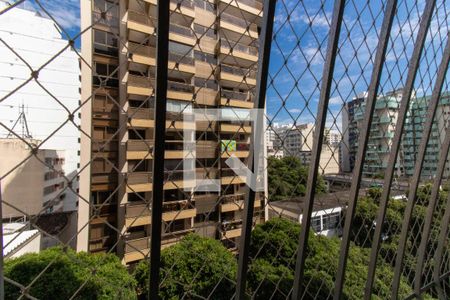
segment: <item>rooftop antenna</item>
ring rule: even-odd
[[[19,108],[19,115],[13,126],[7,136],[7,138],[13,137],[11,131],[12,133],[17,125],[21,126],[21,135],[19,135],[23,138],[32,139],[32,135],[30,134],[27,122],[24,104],[22,102],[22,104]]]

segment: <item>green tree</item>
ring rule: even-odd
[[[195,234],[189,234],[179,243],[171,247],[164,249],[161,254],[161,273],[162,283],[160,287],[160,297],[163,299],[180,299],[185,295],[189,297],[195,297],[195,295],[213,299],[230,299],[235,291],[235,280],[237,263],[235,257],[218,241],[213,239],[201,237]],[[142,299],[146,299],[148,291],[148,262],[142,261],[137,267],[134,273],[138,286],[138,293]]]
[[[289,199],[293,197],[304,196],[306,191],[306,185],[308,174],[308,168],[301,163],[300,159],[288,156],[279,159],[274,157],[268,157],[268,185],[271,201],[276,201],[285,199]],[[318,193],[326,193],[326,186],[323,179],[320,175],[317,180],[316,191]]]
[[[254,259],[249,268],[248,282],[250,293],[255,295],[255,299],[285,299],[292,288],[300,225],[281,218],[276,218],[257,226],[252,234],[250,256]],[[304,288],[307,292],[308,298],[321,299],[328,299],[332,297],[340,250],[340,240],[336,238],[329,238],[318,235],[311,232],[309,236],[305,273]],[[346,281],[344,289],[344,299],[363,299],[364,288],[367,275],[367,268],[369,261],[369,249],[358,247],[352,244],[350,248],[346,274]],[[384,299],[390,297],[390,287],[393,276],[392,267],[381,259],[377,270],[381,270],[376,279],[374,287],[373,299]],[[400,298],[404,298],[411,293],[411,289],[403,277],[400,288]]]
[[[60,247],[42,251],[38,254],[26,254],[18,258],[5,260],[5,276],[26,287],[34,280],[38,278],[31,286],[28,292],[31,296],[40,299],[69,299],[77,292],[75,299],[110,299],[114,298],[125,299],[136,299],[134,278],[130,275],[117,257],[112,254],[98,254],[76,253],[72,250],[63,251]],[[5,287],[5,299],[17,299],[21,294],[21,290],[16,286],[6,282]]]

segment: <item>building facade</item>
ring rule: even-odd
[[[371,177],[382,177],[387,166],[393,140],[401,98],[401,91],[397,90],[386,94],[377,98],[370,131],[367,152],[363,169],[364,176]],[[346,104],[344,120],[343,124],[344,140],[341,144],[342,161],[341,170],[345,172],[352,172],[358,147],[359,129],[363,127],[367,93],[365,93]],[[395,172],[398,177],[404,175],[403,164],[403,152],[400,151]]]
[[[105,0],[93,0],[81,2],[81,29],[90,28],[82,38],[82,55],[94,68],[82,63],[82,100],[93,99],[82,110],[81,128],[86,132],[91,132],[91,137],[81,137],[81,164],[88,167],[81,172],[80,195],[90,203],[80,200],[78,250],[93,252],[115,251],[127,265],[135,263],[149,253],[152,182],[152,157],[154,122],[154,91],[156,31],[156,0],[121,0],[118,4]],[[170,2],[169,46],[165,166],[166,172],[164,185],[162,247],[170,246],[190,232],[219,239],[231,249],[236,249],[241,231],[242,221],[241,217],[245,188],[245,184],[224,162],[231,155],[237,156],[246,164],[249,150],[251,128],[249,122],[227,121],[196,123],[196,178],[220,179],[221,191],[217,193],[196,191],[195,183],[183,180],[183,158],[183,130],[192,125],[190,113],[195,109],[213,108],[246,109],[253,108],[253,102],[258,54],[259,27],[262,19],[262,3],[258,1],[197,1],[184,0]],[[264,221],[260,194],[256,200],[255,223]],[[119,228],[118,233],[112,227]]]
[[[35,156],[30,157],[30,148],[22,140],[18,139],[9,138],[7,139],[0,139],[0,153],[2,160],[0,167],[0,174],[6,175],[2,182],[2,188],[1,190],[2,200],[13,206],[2,204],[2,215],[6,222],[23,219],[45,213],[59,212],[64,210],[64,203],[67,196],[66,181],[64,178],[64,166],[65,162],[64,151],[53,150],[49,149],[40,149]],[[31,140],[26,141],[32,145],[37,145],[41,141]]]
[[[423,126],[426,120],[430,96],[418,97],[412,99],[410,109],[407,115],[402,143],[404,155],[404,171],[406,176],[413,176],[416,160],[416,156],[418,152],[423,130]],[[428,144],[421,172],[421,177],[425,179],[434,179],[436,172],[439,156],[440,149],[445,137],[445,132],[446,124],[450,110],[450,96],[445,92],[439,101]],[[443,177],[448,178],[450,174],[450,166],[447,162]]]

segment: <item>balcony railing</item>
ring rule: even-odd
[[[193,65],[195,61],[193,55],[192,57],[192,53],[189,55],[182,55],[177,53],[171,52],[169,52],[169,61],[171,61],[182,64]]]
[[[174,23],[170,23],[169,26],[169,31],[175,33],[175,34],[179,34],[187,37],[194,38],[195,38],[195,35],[192,29],[188,27],[180,25]]]
[[[190,84],[183,83],[174,81],[168,81],[168,90],[171,91],[181,92],[190,93],[194,93],[194,86]]]
[[[155,79],[154,77],[150,77],[135,75],[130,74],[129,76],[128,74],[128,85],[145,88],[153,88]]]
[[[133,140],[131,139],[127,141],[127,151],[153,151],[154,141],[155,140]]]
[[[157,20],[155,17],[148,15],[144,13],[138,12],[131,10],[129,10],[128,13],[128,19],[129,21],[133,21],[137,23],[149,26],[156,28]]]
[[[236,42],[230,41],[226,39],[221,39],[221,47],[223,47],[227,49],[233,49],[233,51],[237,51],[245,53],[250,55],[257,56],[258,54],[258,49],[255,47],[249,46]]]
[[[191,0],[170,0],[171,3],[174,3],[181,6],[182,7],[188,8],[193,10],[195,6],[194,5],[193,1]]]
[[[236,1],[247,5],[251,7],[253,7],[259,10],[261,10],[263,9],[263,5],[262,2],[255,0],[238,0]]]
[[[229,73],[234,75],[243,76],[254,79],[256,78],[256,70],[249,69],[236,67],[222,64],[221,67],[221,72]]]
[[[251,23],[250,21],[243,18],[240,18],[227,13],[222,12],[220,16],[220,19],[228,23],[230,23],[234,25],[236,25],[245,29],[249,26],[251,30],[256,31],[256,25]]]
[[[156,56],[156,49],[153,47],[146,45],[136,43],[132,42],[129,42],[129,46],[128,49],[131,54],[135,54],[140,55],[147,57],[155,58]]]
[[[142,216],[150,215],[151,210],[149,205],[143,202],[139,201],[140,202],[130,202],[125,205],[125,213],[127,218],[136,218]]]

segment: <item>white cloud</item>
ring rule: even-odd
[[[66,0],[62,1],[52,0],[47,1],[40,1],[41,6],[46,10],[44,11],[37,3],[31,2],[27,2],[26,8],[35,10],[44,16],[48,16],[49,13],[63,29],[67,31],[71,31],[80,32],[80,0]]]

